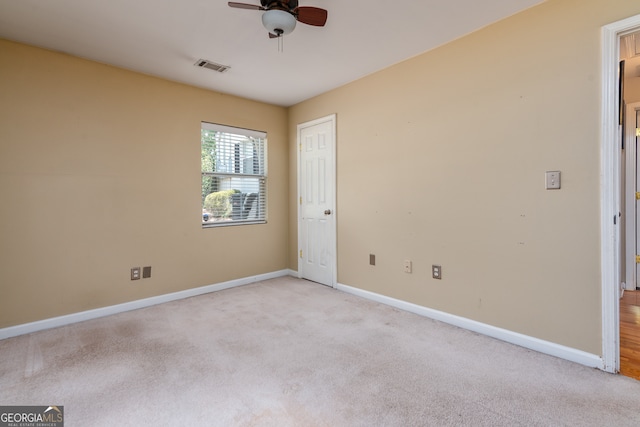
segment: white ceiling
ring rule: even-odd
[[[327,24],[323,29],[299,23],[293,33],[283,38],[283,52],[278,52],[278,39],[269,39],[261,23],[261,11],[231,8],[222,0],[0,0],[0,37],[65,53],[216,91],[283,106],[289,106],[439,46],[544,1],[538,0],[409,0],[402,1],[372,0],[300,0],[300,6],[314,6],[329,10]],[[193,65],[200,58],[230,66],[230,70],[221,74]],[[259,0],[245,0],[251,4],[260,4]]]

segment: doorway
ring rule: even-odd
[[[636,129],[640,127],[640,91],[637,101],[632,103],[626,102],[625,113],[623,123],[621,171],[621,201],[623,214],[621,224],[621,249],[622,253],[621,260],[622,291],[635,291],[639,285],[638,281],[640,266],[636,259],[636,255],[640,254],[640,230],[638,226],[640,222],[640,197],[640,176],[638,168],[638,149]],[[640,54],[637,60],[640,62]],[[638,36],[640,41],[640,32]],[[640,76],[634,78],[640,79]]]
[[[620,359],[619,370],[620,374],[640,380],[640,300],[637,289],[640,265],[636,256],[640,253],[640,208],[640,174],[638,168],[638,135],[637,131],[640,127],[640,74],[638,70],[640,63],[640,32],[622,36],[620,48],[621,76],[625,81],[621,86],[624,114],[622,119],[621,200],[624,221],[621,221],[621,244],[622,252],[621,261],[623,285],[619,308],[620,316]]]
[[[336,214],[336,115],[331,115],[326,117],[300,124],[297,128],[298,158],[298,268],[299,277],[333,287],[337,284]]]
[[[602,317],[602,370],[615,373],[620,371],[620,298],[623,292],[621,285],[624,277],[626,254],[624,241],[630,237],[621,225],[628,223],[627,218],[620,219],[624,209],[626,180],[623,173],[622,138],[622,113],[625,105],[621,102],[623,93],[620,76],[621,40],[626,35],[640,31],[640,14],[602,27],[602,66],[601,189],[601,263]]]

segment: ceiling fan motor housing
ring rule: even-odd
[[[272,5],[278,8],[285,10],[292,10],[298,7],[298,0],[261,0],[261,4],[263,7],[268,9],[272,7]],[[272,4],[277,3],[274,5]]]

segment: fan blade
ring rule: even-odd
[[[318,26],[324,26],[326,22],[328,14],[327,10],[319,8],[313,7],[306,7],[298,7],[293,10],[294,14],[296,14],[298,21],[309,25]]]
[[[247,9],[256,10],[267,10],[262,7],[263,6],[234,2],[228,2],[228,6],[235,8]]]
[[[268,33],[270,39],[271,38],[278,38],[279,36],[272,33]]]

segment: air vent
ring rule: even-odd
[[[203,59],[199,59],[194,65],[212,70],[218,72],[222,73],[227,71],[227,70],[232,67],[205,60]]]

